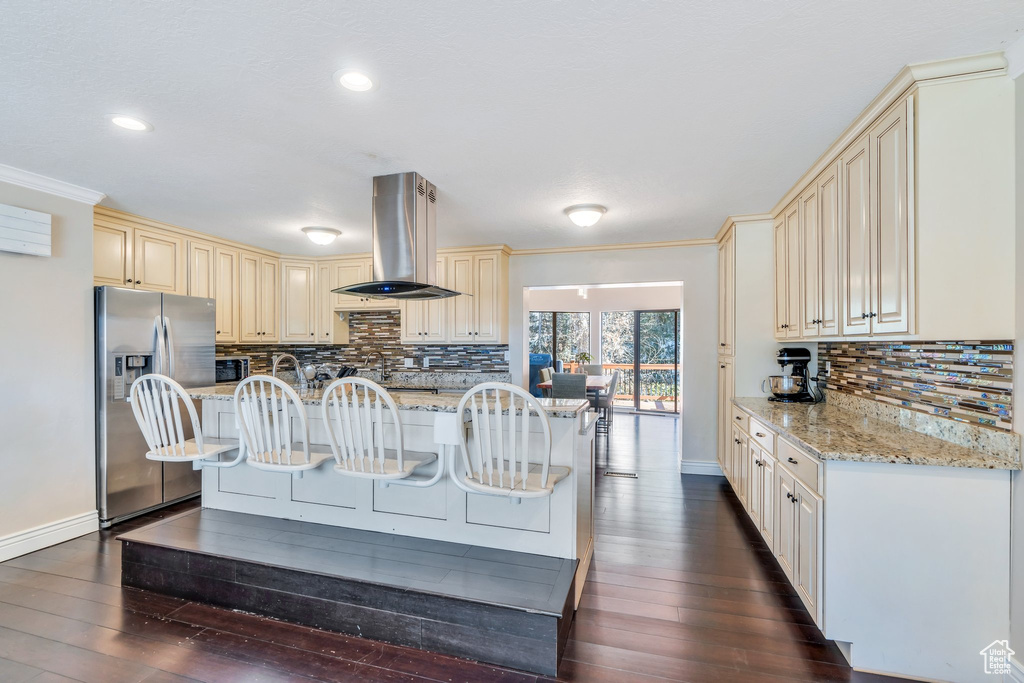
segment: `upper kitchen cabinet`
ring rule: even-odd
[[[213,298],[215,289],[214,257],[215,248],[212,243],[202,241],[188,240],[188,296]]]
[[[405,301],[400,304],[401,325],[400,333],[402,344],[436,344],[448,342],[448,313],[450,305],[450,299],[432,299],[423,301]],[[436,263],[436,285],[443,287],[447,286],[448,259],[444,256],[438,256]]]
[[[734,355],[735,321],[735,235],[733,231],[729,231],[728,235],[720,243],[718,249],[719,287],[719,355]]]
[[[129,220],[111,217],[97,209],[94,218],[94,282],[98,285],[110,285],[185,295],[188,290],[188,276],[186,240],[183,236],[143,225],[135,225]]]
[[[239,273],[240,250],[216,246],[214,250],[214,290],[213,295],[216,300],[216,341],[222,343],[233,343],[239,340],[240,278]]]
[[[774,236],[775,286],[775,336],[780,339],[800,338],[801,303],[800,260],[800,202],[795,199],[776,220],[773,227]]]
[[[272,343],[278,341],[280,305],[279,282],[279,259],[267,257],[253,252],[241,251],[239,258],[239,278],[238,343]]]
[[[333,262],[333,289],[373,280],[372,257],[352,257]],[[334,310],[352,311],[365,310],[393,310],[399,308],[399,301],[392,299],[380,299],[344,294],[333,294]]]
[[[776,338],[780,340],[873,337],[932,339],[1011,339],[1014,335],[1012,317],[1014,286],[1013,81],[1005,76],[1005,64],[992,56],[907,67],[863,112],[775,208],[776,242]],[[792,282],[800,286],[797,335],[793,334]],[[792,259],[792,217],[795,203],[799,238],[797,265]]]
[[[319,262],[317,266],[316,280],[317,298],[316,309],[317,313],[316,340],[321,343],[331,343],[333,339],[333,319],[334,313],[333,302],[335,295],[331,291],[334,287],[334,264],[330,262]]]
[[[282,260],[280,264],[281,268],[281,320],[280,341],[286,343],[316,343],[317,311],[316,264],[312,262]]]
[[[453,253],[448,256],[448,287],[460,292],[460,296],[452,297],[451,301],[448,341],[458,343],[507,343],[507,317],[508,251],[497,251],[465,252]]]

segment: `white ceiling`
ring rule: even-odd
[[[341,253],[369,250],[371,176],[416,169],[439,187],[439,245],[505,243],[517,248],[711,237],[728,214],[766,212],[885,84],[907,63],[1003,49],[1024,29],[1024,4],[1018,0],[734,0],[621,2],[532,0],[419,2],[390,0],[47,1],[2,0],[0,12],[0,162],[107,193],[107,206],[288,253]],[[381,83],[374,93],[350,93],[331,83],[334,70],[359,65]],[[576,228],[560,211],[582,201],[608,205],[607,216],[593,228]],[[297,229],[312,223],[340,228],[345,236],[328,248],[312,246]],[[136,114],[156,127],[146,135],[112,128],[108,113]]]

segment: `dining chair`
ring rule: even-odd
[[[600,393],[592,404],[598,411],[600,415],[596,428],[596,433],[607,435],[613,420],[614,410],[614,400],[620,375],[620,370],[615,370],[612,374],[612,378],[609,384],[607,391]]]
[[[552,376],[554,372],[553,368],[542,368],[539,372],[540,382],[546,382],[551,381]],[[550,389],[542,389],[542,394],[546,397],[550,397],[551,391]]]
[[[570,373],[554,373],[552,377],[552,385],[551,398],[562,399],[573,399],[578,398],[583,399],[587,399],[586,380],[586,375]]]
[[[404,448],[403,426],[398,408],[392,396],[380,385],[368,379],[356,377],[348,377],[334,381],[325,389],[321,406],[323,422],[326,428],[329,444],[335,460],[334,471],[341,475],[379,480],[404,480],[420,468],[438,460],[436,453],[409,451]],[[389,446],[385,437],[387,431],[393,431],[394,435]],[[427,481],[435,484],[443,473],[438,464],[441,474]],[[390,425],[385,421],[385,417],[390,418]]]
[[[239,383],[234,394],[235,410],[241,437],[247,450],[246,464],[258,469],[274,472],[290,472],[296,478],[301,478],[302,472],[317,468],[333,456],[326,446],[311,446],[308,419],[303,403],[293,388],[279,378],[263,375],[253,375]],[[298,431],[294,430],[292,418],[298,418]]]
[[[239,440],[204,437],[195,405],[184,388],[170,377],[158,374],[148,374],[139,377],[131,384],[128,401],[149,449],[145,455],[147,459],[166,462],[193,462],[196,468],[208,464],[223,467],[237,465],[241,460],[241,453],[232,461],[219,462],[219,455],[239,449]],[[184,429],[186,425],[191,426],[193,437],[188,438]],[[185,421],[182,417],[182,404],[185,409]],[[205,464],[198,461],[211,460]]]
[[[595,376],[604,374],[604,368],[602,364],[583,364],[583,371],[585,375],[591,376]]]
[[[461,466],[453,468],[453,480],[459,488],[470,493],[506,497],[517,504],[523,498],[537,498],[551,495],[556,484],[570,474],[571,468],[551,465],[552,432],[549,418],[539,401],[522,388],[507,383],[482,383],[464,394],[458,406],[456,416],[464,416],[469,411],[469,438],[465,430],[460,430]],[[534,419],[538,420],[540,434],[530,431]]]

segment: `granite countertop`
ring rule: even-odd
[[[427,412],[456,412],[459,403],[465,391],[440,389],[440,393],[388,391],[400,409]],[[590,402],[582,399],[556,399],[538,398],[550,418],[574,418],[589,408]],[[222,383],[211,386],[191,388],[187,390],[191,398],[199,400],[217,400],[232,401],[237,383]],[[323,389],[302,389],[293,387],[305,405],[321,405]]]
[[[823,460],[833,460],[975,468],[1021,470],[1020,462],[987,454],[881,420],[868,417],[824,403],[814,404],[788,404],[769,401],[765,398],[735,398],[734,404],[764,422],[784,437]]]

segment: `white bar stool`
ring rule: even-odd
[[[145,458],[156,461],[171,462],[191,462],[196,470],[204,466],[231,467],[241,463],[243,453],[237,440],[204,437],[194,404],[183,387],[168,376],[157,374],[147,374],[136,379],[130,387],[129,399],[135,417],[149,448]],[[194,434],[193,438],[186,438],[180,405],[184,404],[186,411],[186,416]],[[220,462],[219,455],[238,450],[238,456],[233,460]]]

